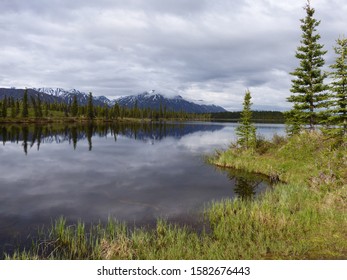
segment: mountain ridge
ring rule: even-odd
[[[226,110],[220,106],[212,105],[205,105],[199,104],[189,101],[185,99],[179,95],[171,97],[166,97],[160,93],[156,93],[153,89],[150,93],[146,91],[140,94],[127,96],[116,99],[116,102],[120,105],[128,108],[132,108],[136,106],[141,109],[147,108],[159,110],[178,111],[183,111],[189,113],[207,113],[226,112]]]
[[[180,95],[178,95],[171,97],[166,96],[153,90],[151,92],[145,91],[141,93],[117,98],[112,100],[104,96],[94,96],[93,101],[94,105],[101,106],[112,106],[117,103],[121,106],[129,108],[133,108],[136,106],[141,109],[148,108],[158,110],[163,109],[161,110],[173,111],[177,112],[182,111],[189,113],[209,113],[226,112],[226,110],[220,106],[212,105],[198,104],[185,99]],[[62,88],[54,88],[42,87],[40,88],[32,88],[28,89],[28,95],[37,98],[39,95],[42,101],[51,103],[56,102],[63,102],[70,105],[75,95],[77,98],[78,105],[87,105],[89,95],[76,89],[66,90]],[[6,88],[0,88],[0,101],[6,95],[7,97],[11,96],[17,99],[23,99],[24,89]]]

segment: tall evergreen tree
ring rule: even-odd
[[[2,103],[2,117],[5,118],[7,117],[7,109],[8,105],[7,107],[8,103],[7,97],[5,94],[5,96]]]
[[[252,102],[251,104],[251,94],[249,90],[247,90],[244,97],[243,107],[243,111],[241,113],[241,120],[240,124],[236,129],[236,134],[238,138],[237,143],[241,148],[246,149],[254,149],[256,145],[256,129],[254,125],[251,123],[252,114],[251,109]]]
[[[77,97],[78,96],[74,95],[71,107],[71,113],[73,117],[76,117],[78,113],[78,108]]]
[[[338,134],[343,135],[347,135],[347,38],[343,37],[337,40],[334,49],[337,56],[335,63],[330,66],[333,71],[329,74],[333,80],[331,84],[331,90],[333,94],[331,102],[331,108],[330,115],[328,121],[331,125],[332,124],[338,127],[332,130]]]
[[[27,89],[25,89],[23,97],[23,102],[22,117],[24,118],[28,117],[29,113],[28,112],[28,100]]]
[[[106,105],[105,104],[104,111],[103,115],[106,121],[107,120],[109,119],[109,107]]]
[[[16,113],[16,105],[14,101],[14,100],[13,96],[11,99],[11,108],[10,106],[11,110],[11,118],[15,118],[17,114]]]
[[[47,102],[45,102],[44,107],[44,116],[47,117],[48,117],[49,113],[49,103]]]
[[[93,120],[95,116],[94,112],[93,99],[92,93],[90,91],[89,95],[87,109],[87,116],[89,120]]]
[[[39,118],[39,113],[37,104],[35,98],[32,96],[30,96],[32,106],[34,110],[34,114],[35,118]]]
[[[42,118],[43,117],[42,104],[40,96],[40,94],[38,94],[37,103],[37,116],[38,118]]]
[[[327,107],[328,92],[327,94],[328,85],[324,84],[324,80],[328,75],[321,70],[325,63],[323,56],[328,51],[322,50],[324,46],[318,43],[319,39],[321,38],[316,29],[319,25],[321,23],[314,18],[315,9],[310,6],[310,1],[308,1],[305,7],[306,17],[301,20],[302,37],[301,44],[297,49],[296,56],[300,61],[300,65],[295,71],[290,74],[296,77],[292,81],[291,93],[295,93],[286,99],[294,104],[293,109],[287,113],[287,124],[293,128],[293,133],[296,133],[303,125],[308,124],[310,129],[313,130],[319,121],[319,116],[324,112],[323,108]]]
[[[16,116],[18,116],[20,112],[20,104],[18,98],[16,101]]]
[[[116,120],[120,117],[120,107],[118,103],[115,103],[113,110],[114,111],[113,115],[114,113],[113,117],[114,116]]]

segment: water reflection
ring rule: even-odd
[[[150,141],[152,145],[157,141],[163,140],[167,137],[172,137],[179,139],[186,135],[199,131],[215,131],[220,130],[224,127],[219,125],[205,124],[169,123],[165,122],[151,123],[113,123],[95,124],[91,123],[63,125],[54,124],[44,125],[37,124],[33,125],[2,125],[0,132],[0,140],[4,145],[8,142],[17,143],[22,140],[23,147],[25,155],[28,151],[28,142],[30,142],[30,149],[36,144],[39,151],[41,143],[62,143],[67,141],[72,144],[75,150],[79,141],[87,139],[89,152],[93,148],[92,137],[104,137],[111,135],[116,142],[119,135],[137,140],[146,141]]]
[[[266,176],[260,175],[255,175],[255,174],[243,171],[241,170],[229,169],[227,170],[228,178],[234,183],[234,192],[240,199],[245,200],[250,200],[254,199],[257,193],[261,192],[271,185],[270,179]]]
[[[226,148],[234,135],[235,124],[187,123],[149,123],[111,124],[97,125],[86,124],[10,125],[0,125],[0,141],[4,142],[0,149],[1,163],[0,168],[0,246],[12,239],[15,233],[25,236],[35,228],[49,224],[60,216],[65,216],[70,223],[81,219],[87,223],[105,221],[110,217],[134,225],[147,225],[153,223],[158,217],[183,220],[187,217],[194,217],[210,202],[239,195],[243,199],[250,199],[265,189],[268,184],[264,178],[231,170],[222,170],[218,173],[213,166],[205,164],[202,154],[211,153],[217,148]],[[262,131],[268,133],[269,129],[277,133],[284,129],[275,125]]]

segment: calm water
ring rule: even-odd
[[[16,238],[24,238],[38,227],[51,224],[51,220],[64,215],[70,223],[79,220],[87,222],[106,221],[109,217],[126,222],[131,225],[144,225],[153,224],[158,217],[180,222],[190,220],[211,201],[236,196],[251,197],[267,187],[266,179],[248,174],[239,174],[234,171],[218,169],[205,163],[203,156],[212,153],[215,149],[226,148],[235,137],[234,130],[237,124],[227,123],[200,123],[137,124],[92,126],[88,125],[56,125],[36,126],[0,125],[0,140],[3,144],[0,148],[0,247],[8,249]],[[283,125],[258,125],[257,133],[269,138],[275,133],[284,134]]]

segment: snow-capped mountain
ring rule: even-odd
[[[138,108],[149,108],[159,110],[161,106],[162,109],[166,108],[167,111],[182,111],[190,113],[204,113],[225,112],[226,110],[219,106],[213,105],[209,105],[197,104],[193,102],[188,101],[184,99],[179,95],[172,97],[166,97],[163,95],[152,90],[151,92],[144,92],[140,94],[136,95],[128,96],[119,98],[115,100],[118,104],[125,107],[133,108],[137,102]]]
[[[122,97],[117,99],[111,100],[104,96],[93,96],[94,102],[93,100],[94,105],[101,106],[113,106],[116,102],[121,106],[132,108],[137,104],[138,108],[147,108],[159,110],[161,107],[163,110],[180,112],[181,111],[189,113],[206,113],[225,112],[226,110],[220,106],[212,105],[197,104],[197,103],[185,100],[182,96],[178,95],[173,97],[168,97],[153,90],[149,92],[146,91],[140,94]],[[29,96],[33,96],[35,98],[40,97],[42,101],[51,103],[55,102],[62,103],[60,102],[71,103],[74,96],[76,96],[79,105],[87,105],[89,96],[90,95],[75,89],[67,90],[60,88],[33,88],[28,90]],[[24,89],[18,89],[10,88],[12,89],[0,88],[0,100],[5,96],[12,96],[17,99],[23,99]]]
[[[115,104],[115,100],[111,100],[104,96],[97,96],[93,98],[95,99],[94,100],[97,102],[99,102],[103,104],[107,104],[109,106],[113,106]]]
[[[53,95],[49,95],[41,92],[39,92],[33,89],[27,89],[27,92],[29,100],[31,100],[31,98],[38,98],[38,95],[41,99],[41,101],[52,103],[56,102],[58,103],[62,102],[61,98],[57,96]],[[16,99],[20,100],[23,98],[25,89],[7,88],[0,88],[0,100],[2,100],[5,96],[8,97],[13,97],[16,101]]]
[[[71,103],[73,99],[74,95],[75,97],[76,95],[78,104],[82,105],[86,105],[88,101],[89,95],[89,94],[80,91],[75,89],[66,90],[61,88],[33,88],[35,91],[49,95],[61,98],[65,103]],[[106,105],[111,106],[115,103],[110,100],[104,96],[93,96],[94,102],[95,105],[100,106]]]

